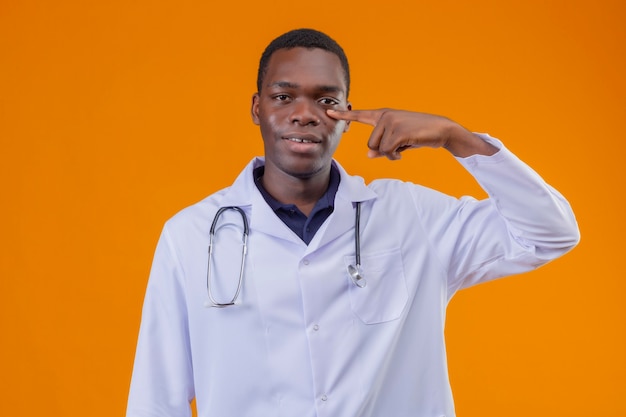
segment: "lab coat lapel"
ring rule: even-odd
[[[260,232],[274,237],[304,245],[303,241],[281,220],[266,202],[260,193],[257,188],[253,200],[251,222],[251,228],[256,232]]]
[[[340,236],[354,228],[355,217],[355,211],[352,202],[348,200],[340,199],[336,198],[334,210],[325,223],[318,231],[308,246],[307,254],[308,253],[312,252],[334,240]]]
[[[377,197],[375,192],[368,188],[361,177],[350,176],[335,160],[334,163],[339,170],[341,177],[339,188],[335,197],[334,211],[310,243],[307,252],[309,253],[329,243],[345,233],[353,231],[355,222],[355,202],[359,201],[361,202],[375,199]]]

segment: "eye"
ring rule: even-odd
[[[273,98],[275,101],[284,102],[288,101],[290,99],[289,95],[285,94],[277,94],[273,96]]]
[[[329,106],[334,106],[340,103],[339,102],[339,101],[335,99],[327,97],[323,97],[325,98],[321,98],[319,101],[322,105]]]

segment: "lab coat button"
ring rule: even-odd
[[[325,394],[321,396],[321,400],[323,401],[327,401],[328,398],[327,395],[326,396]]]
[[[320,325],[316,324],[313,326],[313,330],[315,331],[318,331],[319,330],[319,326]]]
[[[306,259],[304,260],[303,261],[304,266],[305,265],[309,265],[309,261],[310,260]]]

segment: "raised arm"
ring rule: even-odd
[[[392,160],[400,159],[402,151],[413,148],[428,147],[442,147],[451,152],[474,177],[488,194],[489,200],[477,201],[471,198],[440,200],[434,191],[415,194],[416,204],[432,241],[440,250],[441,257],[448,266],[450,291],[502,276],[528,271],[562,255],[577,244],[580,236],[575,217],[566,199],[540,177],[537,173],[516,157],[498,141],[486,135],[475,134],[445,117],[406,111],[386,109],[355,111],[328,111],[329,117],[368,124],[374,127],[368,141],[369,157],[384,156]]]
[[[401,110],[387,109],[377,109],[375,110],[328,110],[327,113],[330,117],[341,120],[352,121],[368,124],[374,127],[368,142],[369,151],[368,156],[373,157],[384,156],[392,160],[400,159],[402,151],[413,148],[428,147],[436,148],[443,147],[457,157],[466,157],[477,154],[488,155],[494,154],[498,149],[455,122],[445,117],[422,113]]]

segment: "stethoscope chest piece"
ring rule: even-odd
[[[348,265],[348,271],[351,278],[354,284],[360,288],[364,288],[366,285],[366,281],[362,275],[360,269],[360,265],[357,264],[356,266],[351,264],[352,265]]]

